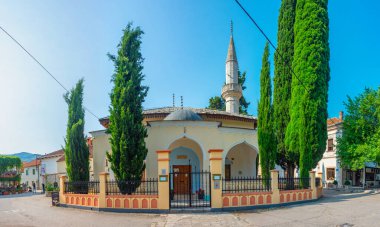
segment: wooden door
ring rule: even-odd
[[[190,180],[191,166],[189,165],[175,165],[173,166],[174,178],[173,182],[174,184],[174,190],[175,194],[188,194],[190,191]]]

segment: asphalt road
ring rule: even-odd
[[[50,207],[51,200],[41,195],[28,195],[13,197],[0,197],[0,227],[6,227],[11,226],[15,227],[38,226],[68,227],[83,226],[131,226],[135,227],[142,226],[178,226],[182,227],[191,226],[284,226],[355,226],[380,226],[380,193],[339,194],[329,191],[325,197],[316,202],[273,209],[259,210],[246,212],[220,213],[178,214],[167,214],[163,215],[153,214],[138,214],[116,213],[89,211],[69,208]]]

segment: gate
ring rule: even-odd
[[[211,207],[211,187],[210,183],[211,181],[211,177],[210,172],[206,171],[192,172],[191,170],[191,166],[173,166],[172,172],[170,172],[169,177],[170,182],[169,186],[170,192],[170,208],[188,208]]]

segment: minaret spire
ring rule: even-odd
[[[222,96],[226,102],[226,112],[235,114],[239,114],[239,108],[240,104],[239,100],[242,95],[242,90],[241,85],[238,84],[238,64],[236,52],[234,43],[233,34],[233,24],[231,19],[231,23],[230,27],[231,31],[230,39],[227,56],[226,63],[226,83],[222,89]]]
[[[233,22],[231,19],[230,26],[230,30],[231,34],[230,34],[232,38],[233,36]]]

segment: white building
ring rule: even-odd
[[[64,151],[65,150],[61,149],[44,155],[39,158],[41,161],[41,174],[43,178],[42,183],[46,183],[44,184],[50,183],[59,182],[58,165],[57,161],[64,155]]]
[[[319,162],[315,170],[317,173],[322,171],[322,182],[327,186],[333,186],[334,179],[338,182],[338,186],[342,186],[344,183],[343,170],[341,167],[339,159],[337,153],[337,139],[342,136],[343,120],[343,112],[341,111],[338,118],[334,117],[327,120],[327,128],[328,138],[326,146],[326,150],[322,158]]]
[[[32,187],[34,181],[36,183],[36,187],[39,188],[41,188],[42,183],[41,168],[41,163],[40,159],[36,159],[38,160],[33,160],[29,162],[23,164],[23,171],[21,175],[21,184],[24,184]]]

